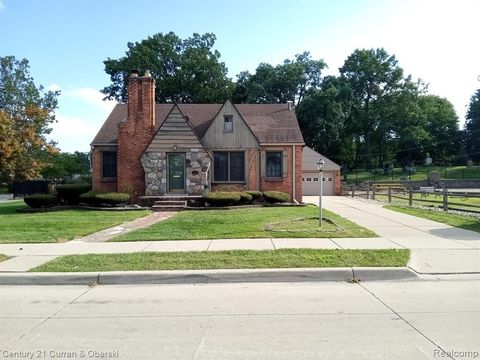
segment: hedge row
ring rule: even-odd
[[[130,199],[130,195],[125,193],[112,192],[108,193],[104,193],[98,192],[90,191],[81,195],[79,201],[82,203],[93,206],[106,205],[114,206],[128,203]]]
[[[270,203],[284,203],[289,201],[290,197],[288,193],[272,191],[263,192],[257,191],[233,192],[226,192],[222,191],[220,192],[213,192],[203,195],[203,200],[208,204],[212,206],[227,206],[247,204],[259,199],[263,196],[264,200]]]
[[[76,205],[81,202],[89,205],[96,206],[105,205],[110,206],[114,206],[128,203],[130,199],[130,195],[123,193],[118,193],[114,192],[110,193],[101,193],[91,191],[91,185],[84,183],[76,183],[72,184],[65,184],[57,185],[56,188],[57,194],[35,195],[27,196],[23,199],[27,205],[34,208],[41,208],[54,206],[61,203],[69,205]]]

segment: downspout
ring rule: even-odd
[[[295,157],[296,159],[295,149],[295,145],[292,145],[292,188],[292,193],[293,201],[294,203],[298,203],[296,200],[296,180],[295,182],[296,176],[296,164]]]

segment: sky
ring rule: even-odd
[[[128,42],[140,41],[154,34],[173,31],[183,39],[195,33],[213,32],[217,38],[215,46],[229,70],[229,77],[235,80],[238,73],[244,70],[254,71],[260,62],[266,62],[275,65],[308,50],[314,59],[324,59],[328,66],[325,75],[336,74],[347,57],[356,49],[385,48],[389,54],[395,55],[406,75],[411,74],[414,79],[420,78],[429,85],[429,93],[446,98],[453,103],[462,126],[470,98],[480,86],[480,47],[478,41],[478,25],[480,10],[480,0],[294,0],[169,0],[0,0],[0,56],[14,55],[17,59],[26,58],[30,63],[30,72],[36,83],[49,89],[61,91],[56,116],[57,120],[49,137],[56,142],[62,151],[89,151],[91,142],[115,104],[111,101],[103,101],[99,90],[109,85],[109,78],[104,70],[103,61],[109,58],[118,59],[125,54]]]

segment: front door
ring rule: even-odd
[[[168,193],[185,193],[185,153],[168,153]]]

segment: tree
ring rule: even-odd
[[[370,167],[373,165],[372,148],[372,138],[382,139],[388,129],[382,122],[386,120],[384,111],[388,103],[387,97],[393,94],[402,86],[403,78],[403,70],[398,66],[398,62],[394,55],[390,55],[383,49],[379,49],[361,50],[357,49],[347,58],[344,64],[340,69],[340,73],[342,77],[349,85],[352,90],[352,95],[353,99],[352,104],[353,109],[350,121],[357,124],[360,137],[357,137],[357,148],[363,148],[363,155],[365,166]]]
[[[350,109],[351,89],[340,79],[333,76],[328,76],[323,81],[321,88],[306,97],[299,106],[298,111],[298,119],[304,138],[306,144],[317,151],[340,163],[352,163],[351,155],[352,151],[351,147],[352,141],[351,133],[348,133],[348,128],[346,122],[349,116]]]
[[[256,69],[255,74],[251,74],[247,71],[241,72],[237,77],[237,84],[233,97],[234,102],[241,103],[285,103],[291,100],[297,107],[307,94],[311,93],[320,87],[322,70],[327,67],[323,60],[313,60],[308,52],[296,55],[294,60],[285,59],[283,64],[275,66],[265,63],[261,63]]]
[[[128,49],[125,56],[119,59],[108,59],[104,61],[106,73],[110,75],[112,84],[100,91],[105,94],[107,99],[114,99],[120,102],[127,102],[127,80],[132,69],[137,69],[143,71],[150,70],[156,82],[156,102],[163,103],[171,102],[192,103],[206,103],[223,102],[231,97],[234,85],[227,75],[227,69],[224,63],[220,61],[220,53],[212,49],[216,39],[215,35],[211,33],[200,35],[195,33],[189,38],[183,40],[174,33],[170,32],[166,34],[158,33],[139,42],[127,44]]]
[[[77,151],[73,153],[57,153],[50,156],[48,160],[48,164],[41,172],[43,177],[50,180],[62,180],[69,181],[78,177],[85,179],[90,177],[90,170],[89,157],[88,153],[80,152]]]
[[[466,145],[469,158],[475,161],[480,161],[480,141],[478,140],[480,133],[480,89],[478,89],[472,97],[471,97],[466,118],[465,130],[466,136]]]
[[[53,153],[57,151],[53,143],[47,142],[45,135],[49,134],[51,130],[50,126],[55,120],[54,110],[57,106],[57,97],[60,92],[45,91],[41,85],[37,87],[29,73],[29,64],[27,59],[16,60],[14,56],[0,57],[0,179],[5,180],[20,179],[32,179],[38,176],[40,171],[45,165],[43,158],[47,153]]]

